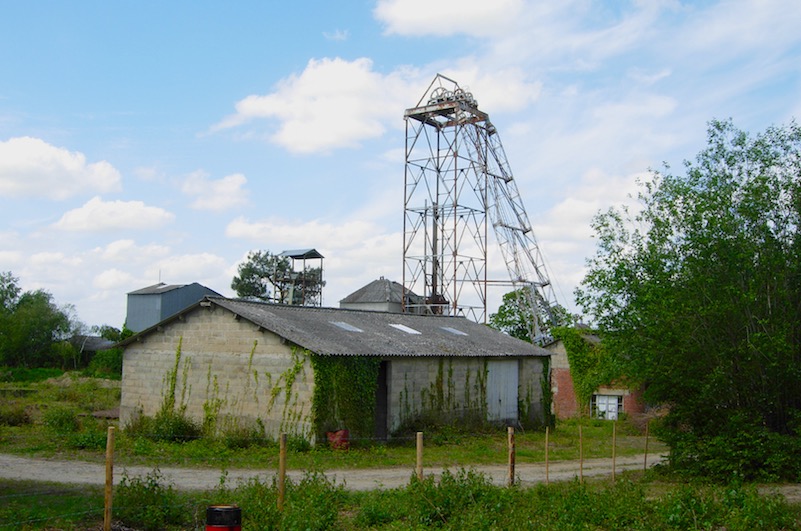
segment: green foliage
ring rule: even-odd
[[[590,332],[571,327],[561,327],[553,329],[554,338],[561,340],[566,350],[575,392],[582,411],[586,414],[592,396],[599,386],[611,384],[616,378],[616,366],[601,342],[589,337]]]
[[[238,266],[237,274],[232,280],[231,287],[240,298],[251,298],[284,304],[302,304],[309,299],[314,297],[326,283],[322,280],[322,272],[321,268],[306,267],[303,271],[293,271],[291,260],[287,257],[275,255],[268,251],[249,251],[247,259]]]
[[[442,527],[472,511],[481,506],[493,493],[494,489],[489,479],[483,475],[470,470],[460,469],[457,473],[453,473],[448,470],[443,471],[440,480],[436,481],[433,476],[429,476],[420,481],[413,475],[407,490],[409,496],[408,517],[410,523],[426,527]]]
[[[502,303],[496,313],[490,314],[489,326],[523,341],[532,342],[532,334],[540,333],[537,343],[544,343],[550,336],[550,331],[553,327],[573,325],[574,319],[563,306],[558,305],[548,308],[541,307],[535,310],[533,306],[540,298],[526,289],[522,288],[507,293],[503,296]]]
[[[760,429],[758,439],[781,451],[797,447],[796,420],[801,410],[801,258],[801,128],[794,123],[782,128],[770,128],[754,137],[736,129],[731,122],[711,122],[707,148],[685,166],[685,175],[655,172],[641,186],[639,210],[613,209],[596,217],[594,225],[599,245],[577,297],[586,312],[593,316],[603,334],[605,346],[615,356],[625,374],[646,385],[646,401],[671,406],[662,432],[671,446],[671,465],[697,471],[698,451],[714,440],[717,455],[727,454],[746,475],[765,466],[768,453],[757,449],[744,454],[736,437],[728,437],[741,417]],[[799,479],[797,467],[784,468],[781,477]],[[717,468],[722,476],[728,468]]]
[[[45,411],[43,417],[45,425],[54,432],[58,434],[67,434],[76,432],[80,427],[77,414],[74,408],[70,407],[58,407],[49,408]]]
[[[31,417],[24,404],[18,403],[2,403],[0,406],[0,425],[11,426],[21,426],[30,424],[32,421]]]
[[[187,512],[172,485],[166,484],[162,472],[157,468],[148,473],[145,478],[133,477],[124,474],[116,490],[114,498],[114,511],[115,517],[127,524],[145,530],[162,530],[171,525],[185,525],[193,523],[186,516]]]
[[[102,350],[95,353],[84,372],[84,375],[92,377],[107,378],[117,380],[121,379],[122,374],[123,348],[113,348],[106,350]]]
[[[325,438],[325,432],[343,429],[348,429],[353,438],[369,438],[373,436],[378,373],[381,362],[380,358],[363,356],[332,356],[310,355],[314,376],[313,414],[318,437]]]
[[[89,430],[72,434],[68,439],[68,443],[71,448],[82,450],[105,450],[107,441],[107,433],[103,431],[93,430]]]
[[[0,381],[8,382],[25,383],[40,382],[51,378],[55,378],[64,374],[63,369],[49,368],[37,368],[15,367],[0,367]]]
[[[50,366],[64,367],[64,352],[54,351],[54,346],[67,336],[70,330],[70,322],[66,313],[57,307],[53,301],[52,295],[45,291],[41,290],[19,294],[20,290],[15,284],[16,279],[5,272],[0,279],[0,296],[4,298],[0,303],[0,364],[27,367]]]
[[[516,290],[504,294],[501,305],[496,313],[491,314],[489,320],[489,326],[518,339],[531,342],[531,337],[532,323],[534,319],[534,314],[521,290]]]

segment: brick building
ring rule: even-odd
[[[552,413],[559,419],[566,419],[578,416],[581,409],[574,387],[567,352],[564,344],[560,339],[547,346],[551,354],[551,369]],[[589,404],[584,404],[584,409],[594,418],[603,418],[616,421],[621,413],[631,416],[641,415],[645,410],[641,389],[631,389],[627,386],[613,382],[608,385],[599,387],[593,394]],[[584,340],[598,345],[601,340],[597,335],[587,333],[583,336]]]

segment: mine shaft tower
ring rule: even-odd
[[[488,275],[487,262],[488,214],[510,276],[511,284],[524,299],[519,302],[531,310],[531,337],[541,344],[549,339],[556,299],[541,254],[519,194],[497,131],[471,94],[461,89],[455,81],[437,74],[416,107],[405,110],[406,141],[403,262],[403,284],[407,291],[423,295],[420,300],[404,300],[404,312],[465,316],[475,321],[486,323]]]

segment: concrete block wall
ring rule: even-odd
[[[188,416],[201,422],[204,417],[204,405],[220,404],[217,423],[220,428],[231,422],[246,426],[254,424],[258,418],[264,425],[268,436],[277,436],[281,431],[309,437],[312,433],[311,409],[314,381],[310,361],[299,351],[294,351],[277,336],[243,319],[239,319],[223,308],[213,306],[209,308],[200,307],[180,320],[175,320],[127,347],[124,356],[120,421],[123,426],[139,413],[152,416],[161,408],[169,386],[169,376],[175,369],[176,351],[181,340],[181,358],[176,377],[175,405],[185,404]],[[285,380],[288,374],[296,372],[292,387],[287,393]]]
[[[544,421],[543,400],[543,378],[548,378],[544,373],[544,364],[542,358],[524,358],[520,360],[518,399],[523,408],[519,413],[521,422],[535,424],[540,424]]]
[[[487,369],[484,358],[433,357],[395,358],[390,359],[387,377],[388,391],[388,424],[390,432],[399,428],[405,421],[423,413],[440,403],[438,393],[441,393],[442,409],[437,412],[459,415],[468,413],[486,415],[486,395]],[[543,364],[540,358],[525,358],[519,363],[518,401],[528,398],[532,403],[525,413],[542,417],[542,390]]]

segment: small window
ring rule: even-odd
[[[331,321],[330,323],[342,329],[347,331],[360,333],[364,331],[363,330],[348,323],[341,321]]]
[[[623,412],[623,396],[617,395],[604,395],[594,394],[591,399],[591,411],[592,417],[601,419],[612,420],[617,420],[619,413]]]
[[[452,334],[462,336],[467,336],[468,334],[457,329],[450,327],[441,327],[441,329]]]
[[[404,332],[409,333],[407,334],[419,335],[422,333],[421,332],[406,326],[402,324],[392,324],[388,325],[390,326]]]

